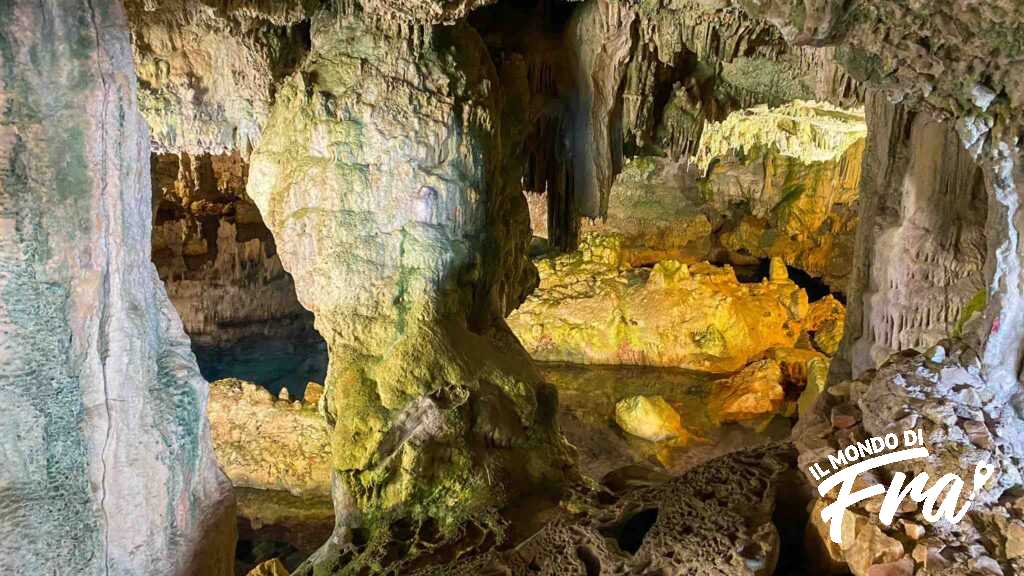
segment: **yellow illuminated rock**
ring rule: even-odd
[[[837,159],[850,146],[866,137],[867,131],[863,109],[847,110],[826,103],[797,100],[775,108],[763,105],[732,113],[724,121],[705,125],[694,163],[705,171],[712,161],[723,156],[728,152],[737,149],[749,152],[758,149],[773,149],[783,156],[798,159],[804,163],[823,162]]]
[[[260,564],[248,572],[247,576],[289,576],[289,572],[282,562],[277,557]]]
[[[735,372],[771,348],[793,347],[801,332],[801,321],[808,311],[807,293],[787,279],[747,284],[739,282],[731,268],[700,263],[689,265],[663,260],[650,269],[632,267],[622,261],[616,236],[588,236],[577,252],[537,261],[541,279],[540,286],[507,321],[534,359],[590,364],[631,364],[680,367],[713,372]]]
[[[687,435],[682,425],[680,416],[673,407],[660,396],[634,396],[617,402],[615,409],[615,421],[626,433],[654,442],[685,438]]]
[[[785,382],[802,386],[808,380],[812,363],[816,360],[824,360],[827,366],[828,360],[825,355],[817,351],[798,348],[777,348],[768,352],[767,357],[779,363]]]
[[[711,394],[710,409],[720,422],[734,422],[750,420],[766,415],[776,413],[783,403],[785,395],[782,385],[783,375],[779,363],[766,359],[751,364],[735,375],[722,381]]]
[[[845,326],[845,309],[841,303],[832,296],[828,296],[811,304],[804,325],[805,330],[813,334],[813,342],[815,347],[827,355],[831,356],[835,354],[841,341]]]
[[[814,358],[809,361],[807,365],[807,373],[805,386],[798,399],[798,416],[802,418],[809,413],[820,395],[826,388],[830,361],[825,358]]]
[[[258,385],[235,379],[225,379],[210,383],[208,410],[212,438],[217,459],[226,474],[235,486],[268,490],[284,490],[298,496],[326,495],[330,493],[330,450],[326,421],[313,404],[280,400]]]

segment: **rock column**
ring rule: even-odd
[[[11,574],[232,574],[235,522],[229,484],[215,465],[205,415],[207,384],[200,376],[180,322],[149,259],[151,220],[148,131],[136,107],[135,78],[127,29],[120,3],[69,0],[41,3],[18,1],[0,3],[0,390],[5,398],[0,437],[5,438],[0,476],[0,565]]]
[[[281,87],[273,113],[252,158],[248,190],[275,236],[283,265],[294,275],[298,299],[312,312],[330,351],[325,400],[332,445],[338,530],[313,564],[336,563],[339,549],[353,542],[353,531],[367,531],[370,542],[384,542],[394,522],[411,520],[414,527],[434,526],[450,536],[469,520],[486,527],[488,514],[525,488],[558,487],[566,474],[564,445],[554,426],[555,401],[501,318],[510,305],[516,305],[536,274],[524,255],[529,233],[518,182],[504,180],[497,78],[480,38],[468,26],[441,27],[338,14],[313,19],[313,51],[301,70]],[[385,552],[371,544],[362,561],[381,567]]]

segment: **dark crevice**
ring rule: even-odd
[[[798,286],[802,288],[807,292],[809,301],[814,302],[831,295],[845,305],[846,298],[842,292],[835,291],[821,278],[813,276],[801,269],[787,265],[787,271],[790,279]],[[760,258],[756,264],[746,265],[733,265],[737,277],[742,283],[756,283],[769,278],[771,258]]]
[[[605,536],[614,539],[621,550],[630,554],[635,554],[641,547],[648,533],[657,521],[659,510],[655,508],[646,508],[631,514],[618,524],[600,530]]]

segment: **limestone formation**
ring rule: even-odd
[[[780,408],[785,398],[782,369],[778,363],[772,360],[762,360],[751,364],[732,377],[721,382],[715,389],[709,401],[712,413],[722,422],[730,422],[750,420],[766,415],[771,416]]]
[[[177,0],[154,2],[147,0],[125,0],[131,30],[135,65],[139,81],[139,107],[151,129],[154,151],[162,153],[215,154],[238,152],[246,156],[259,140],[261,130],[269,115],[277,83],[297,66],[308,49],[308,20],[319,3],[309,0],[262,1],[245,0],[223,4],[201,0]]]
[[[368,531],[376,544],[385,542],[391,521],[431,522],[449,535],[470,518],[479,522],[512,495],[544,482],[556,485],[564,480],[565,447],[554,426],[554,401],[501,320],[504,311],[519,302],[533,275],[525,253],[529,237],[526,208],[515,182],[503,179],[499,105],[493,68],[477,35],[467,26],[420,29],[422,42],[409,42],[396,28],[343,14],[326,14],[313,22],[313,52],[298,72],[280,87],[273,113],[253,154],[247,190],[275,236],[283,265],[294,276],[299,300],[315,314],[317,330],[326,338],[330,356],[324,405],[331,432],[338,530],[304,570],[336,565],[355,528]],[[383,548],[371,546],[351,566],[382,563]]]
[[[857,219],[857,202],[866,127],[859,111],[838,109],[827,105],[797,102],[780,108],[746,110],[733,113],[723,123],[710,125],[705,129],[695,161],[699,167],[712,162],[703,185],[708,202],[725,214],[733,213],[720,236],[722,246],[737,258],[741,255],[784,258],[787,263],[824,280],[834,291],[845,292],[852,258]]]
[[[283,490],[297,496],[329,496],[331,458],[327,424],[315,404],[299,401],[278,400],[265,389],[255,384],[234,379],[211,382],[208,414],[215,451],[219,464],[235,486],[266,490]]]
[[[735,371],[773,347],[792,347],[801,334],[801,322],[808,310],[807,294],[789,280],[744,284],[738,282],[732,270],[701,263],[689,266],[671,260],[660,262],[651,269],[633,268],[621,261],[619,244],[614,237],[595,236],[585,241],[577,252],[538,261],[541,285],[507,321],[534,359],[599,364],[637,364],[680,367],[717,372]]]
[[[952,124],[936,122],[931,116],[888,103],[882,95],[872,92],[868,100],[869,139],[864,163],[871,168],[863,175],[861,205],[863,226],[858,232],[853,270],[849,289],[844,352],[840,352],[842,375],[857,375],[882,363],[891,353],[908,348],[923,350],[951,333],[970,301],[983,291],[987,241],[986,194],[982,171],[965,149]]]
[[[836,291],[845,291],[853,250],[857,218],[858,188],[866,128],[862,113],[813,102],[798,102],[774,108],[763,106],[731,113],[724,121],[706,126],[692,163],[642,155],[628,161],[611,188],[605,217],[595,221],[586,218],[580,227],[583,232],[620,234],[631,264],[648,264],[668,258],[688,262],[710,259],[742,264],[757,258],[781,257],[789,264],[821,278]]]
[[[5,440],[0,478],[0,543],[4,572],[15,574],[232,574],[235,528],[230,485],[216,467],[205,416],[207,384],[199,374],[180,322],[149,259],[151,219],[148,132],[136,104],[136,83],[125,17],[119,3],[54,2],[34,3],[17,1],[0,3],[0,332],[0,387],[6,400],[0,433]]]
[[[298,574],[704,574],[1006,575],[1024,573],[1024,395],[1019,388],[1024,346],[1024,250],[1020,192],[1024,183],[1024,6],[1019,1],[671,0],[234,0],[0,1],[0,383],[5,401],[0,537],[5,574],[228,574],[273,557],[257,573],[282,573],[308,555]],[[809,464],[870,436],[920,428],[930,456],[863,474],[857,485],[908,475],[958,473],[976,493],[970,514],[956,524],[930,522],[923,507],[907,503],[884,525],[877,496],[843,513],[841,546],[827,541],[819,514],[834,492],[810,505]],[[609,370],[664,369],[605,387],[562,386],[577,403],[565,411],[529,355],[608,379]],[[684,441],[709,429],[786,434],[795,416],[794,443],[706,458],[739,444]],[[248,364],[259,384],[220,381],[208,395],[203,372]],[[578,467],[556,423],[597,407],[570,432],[589,461]],[[993,479],[975,487],[969,473],[979,461],[993,464]],[[215,454],[234,481],[241,522],[235,522],[229,484],[216,466]],[[232,567],[235,528],[245,540]],[[274,372],[285,361],[290,383]]]
[[[823,353],[829,356],[834,356],[838,350],[845,328],[845,307],[830,294],[824,298],[815,302],[811,303],[805,322],[805,330],[812,335],[814,346]]]
[[[713,123],[705,127],[697,150],[692,159],[699,169],[706,173],[712,162],[731,154],[742,156],[772,151],[783,157],[796,159],[805,164],[810,164],[836,160],[854,144],[866,136],[867,128],[863,122],[863,113],[857,110],[848,111],[828,104],[798,100],[774,108],[764,105],[734,112],[721,122]],[[754,198],[755,210],[762,204]],[[838,193],[850,193],[839,187]],[[771,206],[777,203],[769,201],[766,205]]]

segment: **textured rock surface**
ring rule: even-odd
[[[733,112],[723,122],[707,124],[692,163],[642,155],[629,160],[612,185],[605,217],[596,221],[584,220],[581,231],[621,234],[629,263],[646,264],[669,258],[687,262],[709,259],[740,264],[774,256],[783,257],[787,263],[823,280],[835,290],[843,292],[851,265],[857,218],[858,187],[866,126],[860,110],[844,110],[820,103],[797,102],[774,108],[763,106]]]
[[[506,309],[519,301],[534,274],[525,255],[529,234],[526,206],[515,181],[505,181],[499,171],[503,152],[495,136],[500,120],[492,67],[474,32],[464,26],[426,30],[421,43],[410,43],[396,28],[374,26],[345,14],[326,16],[313,22],[313,53],[300,71],[279,89],[275,110],[252,157],[248,190],[277,239],[283,265],[294,275],[299,300],[313,312],[330,351],[325,406],[331,433],[339,527],[334,540],[310,564],[330,567],[350,537],[349,529],[362,523],[378,543],[387,537],[387,520],[402,517],[433,522],[447,532],[527,486],[563,480],[564,447],[555,430],[553,400],[500,319]],[[376,566],[384,550],[371,546],[353,565]]]
[[[664,484],[630,491],[616,498],[606,494],[600,504],[579,503],[574,514],[562,513],[522,543],[508,550],[497,550],[453,562],[443,567],[426,569],[414,574],[453,575],[490,573],[515,574],[604,574],[668,573],[702,575],[768,575],[774,572],[779,552],[779,535],[771,520],[780,478],[792,459],[789,447],[774,446],[738,452],[712,461]]]
[[[1024,9],[1017,3],[1007,0],[976,6],[967,0],[957,0],[935,3],[909,3],[887,1],[859,4],[847,4],[830,0],[770,0],[762,2],[738,0],[738,4],[750,13],[774,23],[789,43],[796,45],[838,44],[842,49],[839,60],[857,78],[883,88],[905,103],[958,119],[1000,116],[1007,120],[1018,121],[1024,92],[1021,80],[1022,65],[1019,56],[1023,48],[1017,39],[1024,28]]]
[[[297,496],[328,496],[330,483],[330,453],[327,424],[315,405],[299,401],[291,402],[277,399],[265,389],[255,384],[234,379],[211,382],[208,415],[217,459],[225,473],[235,486],[267,490],[285,490]]]
[[[226,377],[237,377],[258,382],[275,393],[283,386],[289,386],[293,394],[299,395],[307,381],[323,381],[327,363],[325,343],[313,327],[313,317],[297,301],[293,280],[282,268],[273,239],[254,204],[245,194],[248,164],[236,153],[223,155],[153,155],[153,189],[158,201],[153,232],[153,260],[174,306],[180,314],[204,375],[211,380]]]
[[[147,0],[126,0],[139,85],[139,107],[150,127],[155,151],[190,154],[240,152],[246,156],[259,139],[260,131],[269,114],[277,82],[293,70],[308,49],[308,18],[319,3],[311,0],[289,0],[278,2],[255,0],[221,3],[204,0],[178,0],[155,2]]]
[[[846,110],[823,103],[796,100],[775,108],[764,105],[731,113],[724,121],[712,123],[704,128],[698,148],[692,159],[700,171],[707,172],[711,163],[730,154],[737,155],[756,154],[760,151],[772,151],[783,157],[796,159],[805,164],[835,161],[855,143],[865,138],[867,131],[862,112],[856,109]],[[769,208],[778,202],[767,202]],[[764,205],[755,201],[754,205]],[[733,199],[727,196],[726,201]]]
[[[234,548],[233,501],[228,483],[216,467],[205,417],[207,384],[200,376],[180,322],[149,259],[150,209],[148,131],[136,108],[135,83],[125,17],[118,4],[4,2],[0,7],[0,244],[0,388],[9,402],[0,426],[5,443],[0,506],[0,544],[5,572],[80,574],[231,574]]]
[[[801,322],[808,310],[807,293],[788,280],[747,284],[739,283],[731,269],[702,264],[689,266],[666,260],[649,269],[622,264],[618,244],[613,237],[591,237],[593,243],[584,242],[580,251],[538,261],[542,284],[507,321],[534,359],[601,364],[645,364],[721,372],[735,371],[772,347],[792,347],[801,333]]]
[[[1022,422],[1017,410],[998,398],[982,370],[982,362],[974,351],[956,342],[946,341],[924,353],[905,353],[893,357],[876,371],[866,372],[862,378],[832,386],[793,430],[802,470],[855,441],[910,429],[921,429],[930,457],[889,465],[875,472],[883,483],[898,471],[911,475],[927,473],[933,482],[948,472],[964,479],[963,499],[976,488],[979,493],[971,513],[957,524],[925,522],[917,506],[901,507],[890,527],[879,524],[877,498],[860,503],[850,510],[852,539],[843,538],[842,556],[856,575],[869,574],[872,564],[897,562],[912,555],[919,573],[932,574],[988,563],[998,566],[995,573],[1018,574],[1024,566],[1011,550],[1015,527],[1024,511],[1017,507],[1021,477],[1017,450]],[[974,486],[973,468],[981,460],[994,466],[994,476],[983,486]],[[852,426],[836,427],[835,412],[841,408],[851,416]]]
[[[781,406],[785,398],[782,369],[778,362],[771,360],[761,360],[747,366],[737,374],[721,382],[715,389],[710,399],[711,411],[722,422],[743,421],[774,414]]]

